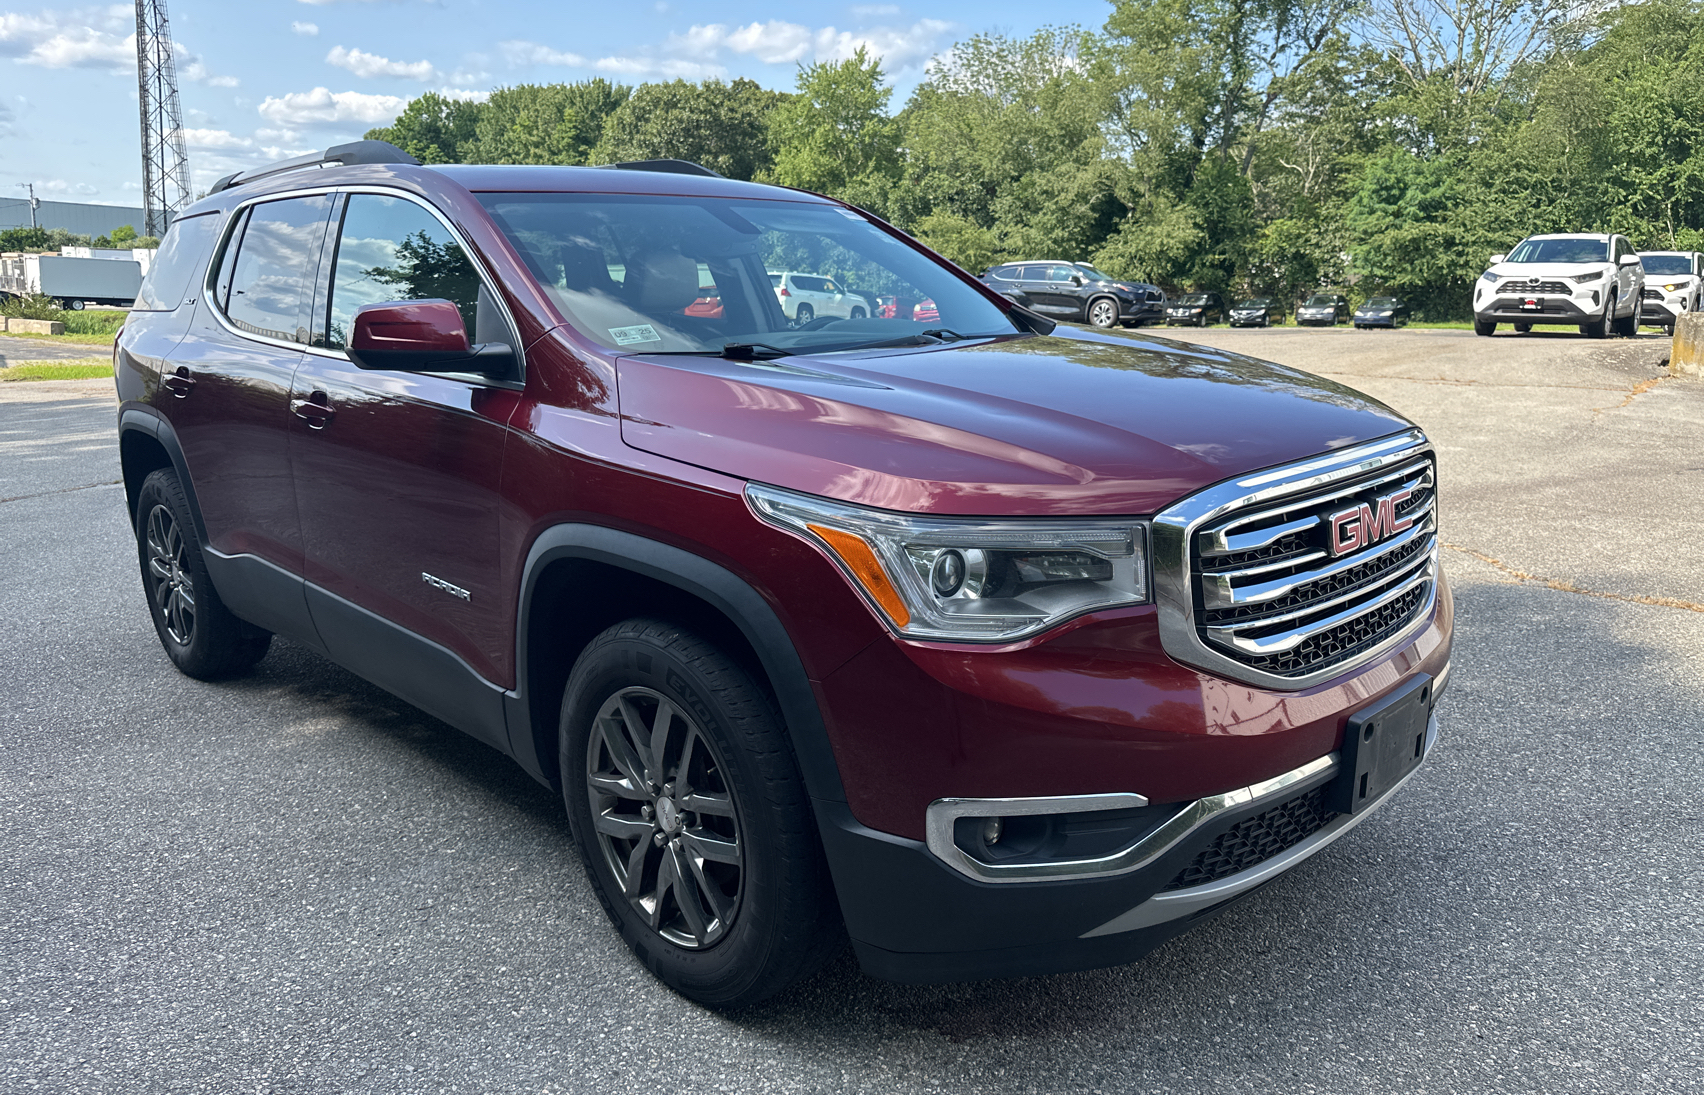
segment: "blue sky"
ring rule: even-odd
[[[918,3],[684,3],[679,0],[617,0],[607,3],[501,3],[488,0],[169,0],[192,175],[198,191],[228,172],[357,138],[371,126],[386,124],[409,98],[428,90],[477,98],[508,83],[571,81],[600,75],[619,82],[746,76],[774,89],[792,89],[800,62],[839,59],[862,44],[881,56],[896,88],[896,107],[922,77],[929,59],[969,34],[992,31],[1024,36],[1045,24],[1099,27],[1110,10],[1106,1],[922,0]],[[136,101],[133,4],[39,5],[0,0],[0,195],[22,197],[31,181],[39,198],[140,205],[140,159]]]

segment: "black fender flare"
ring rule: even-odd
[[[568,522],[546,528],[533,543],[522,570],[516,638],[517,691],[508,698],[510,752],[527,768],[538,755],[527,691],[530,619],[538,578],[550,564],[564,559],[585,560],[628,571],[690,594],[716,608],[738,628],[757,655],[774,690],[808,792],[813,799],[845,803],[845,791],[811,683],[793,641],[768,601],[742,577],[702,556],[647,537],[599,525]]]
[[[209,542],[193,479],[189,472],[181,444],[172,425],[159,411],[145,404],[128,403],[120,406],[118,426],[121,460],[125,436],[130,433],[144,434],[159,443],[166,453],[176,473],[188,503],[198,543],[205,549]],[[130,525],[135,525],[135,492],[141,483],[132,484],[126,479],[125,484]]]

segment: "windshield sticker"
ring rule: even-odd
[[[610,334],[618,344],[623,346],[662,340],[650,324],[640,325],[608,329]]]

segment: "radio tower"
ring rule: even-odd
[[[191,201],[190,179],[183,141],[181,113],[169,21],[165,0],[136,0],[136,33],[143,170],[145,234],[156,238],[164,234],[172,216]]]

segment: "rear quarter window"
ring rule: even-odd
[[[218,233],[222,218],[215,212],[177,220],[172,223],[143,281],[132,309],[142,311],[172,311],[192,297],[190,285],[203,268]]]

